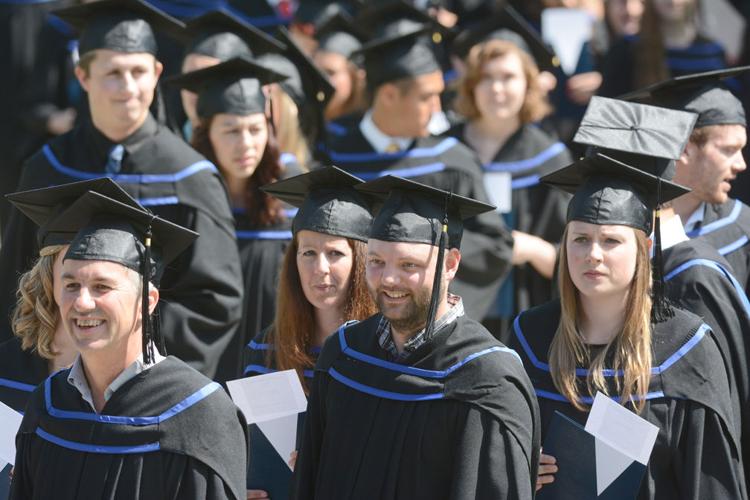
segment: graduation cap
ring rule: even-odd
[[[53,11],[54,14],[72,26],[80,34],[79,43],[79,53],[82,55],[94,49],[108,49],[120,52],[133,53],[145,52],[156,55],[157,49],[155,31],[161,32],[179,39],[184,35],[184,24],[176,19],[171,17],[143,0],[101,0],[94,2],[80,4]]]
[[[325,23],[320,26],[316,32],[316,37],[319,51],[337,53],[350,60],[353,53],[362,48],[362,41],[368,37],[359,27],[355,25],[353,19],[349,15],[344,12],[339,12],[328,19]]]
[[[244,19],[249,23],[259,28],[264,29],[275,27],[289,22],[291,18],[283,17],[271,6],[267,0],[228,0],[226,8]]]
[[[383,201],[377,214],[373,219],[368,238],[391,242],[404,242],[434,245],[438,247],[437,261],[430,305],[425,328],[425,337],[430,338],[434,332],[434,325],[439,299],[444,253],[446,248],[459,248],[465,219],[494,210],[494,206],[400,177],[389,175],[358,185],[354,188]]]
[[[736,124],[746,126],[745,112],[742,103],[723,85],[722,80],[740,75],[750,70],[750,66],[739,67],[680,76],[666,80],[621,96],[622,100],[644,102],[697,113],[698,117],[695,127],[699,128],[711,125],[717,125]]]
[[[426,28],[431,36],[434,43],[441,43],[446,31],[436,21],[425,12],[414,7],[403,0],[389,0],[385,2],[368,4],[359,14],[356,20],[358,25],[369,28],[369,35],[374,39],[390,38],[412,32],[417,29]]]
[[[650,234],[653,227],[654,239],[653,296],[652,318],[656,321],[661,321],[674,314],[665,296],[662,263],[659,208],[661,204],[685,194],[691,190],[598,152],[542,177],[540,181],[574,195],[568,206],[566,222],[574,220],[600,225],[626,225]]]
[[[266,113],[266,97],[262,87],[268,84],[285,80],[287,77],[258,63],[254,60],[246,56],[240,56],[216,65],[173,77],[167,80],[168,83],[198,94],[197,105],[196,109],[198,116],[205,119],[219,113],[226,113],[244,116],[257,113]]]
[[[93,191],[107,196],[121,203],[134,207],[141,207],[132,197],[114,181],[105,177],[95,179],[7,194],[5,198],[38,226],[37,242],[40,249],[51,245],[64,245],[70,243],[78,229],[65,230],[56,219],[73,203],[80,197],[89,191]]]
[[[300,2],[294,14],[294,21],[300,23],[313,24],[316,28],[316,33],[320,26],[326,23],[333,17],[342,13],[346,15],[351,16],[354,10],[351,4],[337,0],[305,0]]]
[[[364,64],[368,86],[373,90],[383,84],[405,78],[418,76],[441,70],[441,66],[432,44],[428,36],[429,28],[421,27],[406,33],[387,38],[377,39],[369,42],[354,54],[361,54],[364,58]]]
[[[142,278],[143,357],[146,364],[154,360],[153,343],[162,354],[166,354],[164,343],[158,329],[158,323],[151,320],[148,309],[148,299],[149,281],[157,284],[166,265],[192,244],[199,234],[160,218],[143,207],[134,207],[93,191],[88,191],[74,202],[55,221],[54,229],[66,232],[76,232],[63,260],[107,261],[118,263],[140,274]]]
[[[591,146],[593,151],[597,151],[657,176],[667,179],[674,178],[675,162],[684,150],[697,118],[697,114],[601,97],[593,97],[588,107],[573,141],[580,144]]]
[[[353,188],[362,183],[362,180],[334,166],[328,166],[266,185],[260,188],[265,192],[300,209],[293,220],[292,229],[295,234],[301,230],[308,230],[340,237],[350,238],[366,242],[372,217],[367,197]]]
[[[478,22],[464,29],[456,36],[451,45],[452,51],[462,59],[466,58],[471,49],[476,45],[489,40],[503,40],[512,43],[532,57],[540,69],[546,71],[551,71],[560,66],[560,61],[551,48],[544,41],[536,29],[530,24],[510,5],[505,5],[503,9],[496,12],[491,17]]]
[[[189,38],[185,54],[200,54],[216,58],[224,61],[240,55],[253,55],[254,51],[261,53],[276,50],[284,50],[283,44],[236,16],[226,11],[212,11],[188,21],[185,31]]]

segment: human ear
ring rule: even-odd
[[[148,295],[149,305],[149,314],[153,314],[154,311],[158,303],[160,297],[158,289],[156,287],[149,283],[149,291]]]

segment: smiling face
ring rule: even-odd
[[[353,265],[353,250],[345,238],[330,235],[307,230],[300,230],[297,234],[297,252],[296,261],[303,292],[308,301],[317,309],[329,309],[334,308],[342,312],[347,300],[350,288]]]
[[[64,328],[74,342],[76,349],[84,355],[99,354],[125,354],[129,352],[140,352],[141,338],[141,317],[139,277],[136,273],[117,263],[105,261],[89,261],[66,259],[62,263],[61,287],[59,307]],[[153,287],[149,293],[150,312],[154,309],[158,300],[158,291]]]
[[[104,49],[97,49],[86,70],[78,66],[74,70],[81,85],[87,93],[92,117],[95,125],[107,135],[128,134],[138,128],[145,120],[154,97],[155,88],[163,66],[149,53],[125,53]]]
[[[483,116],[491,116],[495,119],[504,120],[517,118],[524,104],[528,84],[521,59],[517,53],[511,51],[505,55],[494,58],[486,62],[483,67],[481,78],[474,89],[475,105]]]
[[[221,113],[213,117],[209,131],[209,138],[217,161],[222,172],[226,176],[236,180],[249,178],[255,171],[263,156],[268,140],[268,127],[266,117],[262,112],[245,116]]]
[[[692,189],[690,195],[704,202],[715,204],[723,203],[727,201],[732,182],[738,174],[744,171],[746,167],[742,151],[747,141],[746,130],[743,125],[717,125],[704,127],[705,143],[701,145],[692,141],[688,143],[685,151],[677,165],[674,182],[684,185]]]
[[[605,296],[626,295],[634,276],[637,259],[637,244],[635,230],[627,226],[617,225],[599,225],[578,221],[572,221],[568,224],[566,246],[568,272],[575,286],[581,295],[591,298],[597,298]]]
[[[425,327],[431,298],[437,259],[438,247],[427,244],[400,242],[389,242],[372,239],[368,241],[368,253],[366,269],[366,278],[368,289],[379,310],[395,330],[406,334],[416,332]],[[437,316],[440,317],[446,308],[447,284],[455,275],[460,257],[457,249],[446,250],[445,263],[441,281],[441,294]]]

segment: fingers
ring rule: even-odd
[[[557,459],[553,456],[542,453],[540,455],[540,464],[555,464]]]
[[[262,490],[247,490],[247,497],[246,495],[247,500],[270,500],[270,497],[269,497],[267,492]]]

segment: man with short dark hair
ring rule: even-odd
[[[180,32],[182,25],[141,0],[104,0],[70,7],[55,12],[80,32],[79,51],[82,57],[74,72],[88,96],[90,116],[70,132],[54,139],[28,161],[23,170],[18,190],[27,190],[107,175],[112,178],[142,204],[150,207],[160,216],[201,233],[202,238],[166,270],[159,314],[167,336],[168,350],[211,378],[228,379],[236,374],[237,366],[219,366],[219,358],[228,349],[234,349],[241,310],[242,282],[232,217],[226,193],[217,168],[157,122],[149,111],[163,66],[156,58],[156,29],[168,33]],[[5,230],[0,260],[0,281],[5,289],[0,299],[0,313],[6,320],[0,323],[0,338],[11,337],[6,313],[14,303],[18,274],[25,271],[36,252],[33,225],[15,209]]]
[[[61,324],[79,352],[73,365],[50,376],[32,393],[16,440],[17,452],[10,496],[15,499],[70,498],[245,499],[246,436],[244,418],[218,383],[213,382],[175,357],[166,357],[157,318],[152,317],[160,298],[158,284],[166,265],[191,245],[198,234],[161,219],[134,203],[124,204],[97,192],[87,191],[59,215],[51,212],[43,227],[59,234],[77,230],[63,258],[58,303]],[[59,192],[69,187],[65,185],[41,190]]]
[[[308,406],[304,439],[296,465],[292,497],[299,499],[467,499],[532,499],[540,454],[540,426],[536,398],[518,354],[499,343],[483,326],[465,315],[463,299],[447,291],[462,262],[460,249],[463,221],[494,207],[402,178],[388,176],[354,187],[383,201],[370,227],[366,268],[367,285],[381,312],[361,322],[345,324],[324,345],[317,364]]]

